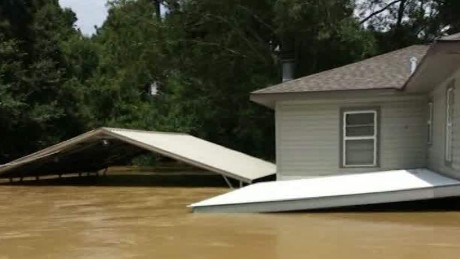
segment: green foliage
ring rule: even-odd
[[[360,27],[353,15],[353,5],[352,1],[311,1],[289,0],[276,1],[275,8],[275,24],[277,24],[277,33],[281,41],[281,45],[285,51],[291,52],[296,61],[296,76],[298,77],[349,63],[353,61],[358,61],[375,53],[375,43],[371,34]]]
[[[61,9],[56,1],[48,1],[44,4],[40,1],[16,1],[3,3],[6,7],[1,5],[1,12],[9,13],[7,7],[15,11],[21,10],[23,20],[19,21],[16,16],[5,15],[0,18],[0,58],[1,62],[0,71],[0,108],[2,141],[0,147],[0,161],[5,161],[70,136],[82,130],[82,123],[77,105],[81,102],[75,95],[75,91],[68,82],[70,74],[60,45],[74,32],[72,25],[75,20],[69,12]]]
[[[460,1],[456,0],[383,0],[371,0],[367,1],[358,1],[357,9],[360,10],[359,15],[363,27],[374,35],[377,41],[378,53],[386,52],[413,44],[430,43],[436,38],[442,35],[456,33],[460,31],[460,19],[458,15],[460,12]]]

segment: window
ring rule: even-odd
[[[377,166],[377,110],[360,110],[358,111],[347,111],[343,112],[343,117],[342,156],[342,167],[372,167]]]
[[[433,138],[433,112],[434,106],[433,108],[433,103],[431,100],[428,104],[428,111],[427,128],[427,142],[428,144],[432,144]]]
[[[452,144],[453,136],[453,132],[454,100],[454,90],[453,83],[451,83],[447,90],[446,99],[446,131],[445,138],[446,136],[445,145],[445,159],[447,163],[451,163],[453,158],[453,154],[452,150],[453,146]]]

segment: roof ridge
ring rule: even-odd
[[[165,134],[184,135],[191,135],[187,133],[173,132],[159,131],[153,130],[149,130],[133,129],[123,128],[107,127],[103,127],[101,128],[112,132],[115,131],[133,132],[146,133],[150,133]]]

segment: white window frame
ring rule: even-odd
[[[428,112],[427,127],[428,133],[427,140],[427,144],[431,145],[433,141],[433,124],[434,108],[433,104],[434,105],[433,101],[429,101],[428,104]]]
[[[377,159],[378,151],[377,153],[378,143],[378,122],[377,118],[378,114],[377,110],[355,110],[351,111],[344,111],[342,117],[343,115],[342,136],[342,166],[346,168],[359,167],[377,167]],[[373,164],[351,165],[346,164],[346,143],[350,140],[374,140]],[[346,130],[347,126],[346,121],[347,115],[354,114],[366,114],[371,112],[374,116],[374,134],[371,136],[346,136]]]
[[[446,129],[445,138],[445,160],[447,163],[451,163],[453,159],[453,142],[452,144],[453,136],[453,112],[455,108],[451,105],[451,101],[454,106],[454,88],[453,86],[449,86],[447,89],[446,96],[446,119],[445,124],[446,126],[445,131]],[[451,111],[452,108],[452,113]]]

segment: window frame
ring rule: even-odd
[[[427,143],[428,145],[432,145],[433,141],[433,129],[434,111],[434,104],[433,100],[429,100],[428,105],[428,109],[427,128],[428,134],[427,139]]]
[[[375,108],[364,108],[360,109],[349,109],[341,111],[341,132],[342,130],[341,139],[341,168],[370,168],[379,166],[379,161],[378,157],[379,153],[378,151],[379,139],[379,109]],[[346,157],[346,149],[347,141],[352,141],[355,140],[373,140],[374,144],[373,151],[373,160],[372,164],[347,164]],[[373,135],[369,136],[346,136],[347,123],[346,122],[347,116],[351,114],[367,114],[371,112],[374,116],[374,128]]]
[[[446,165],[451,166],[453,159],[453,126],[454,118],[455,102],[454,104],[455,98],[455,89],[454,84],[452,81],[448,86],[446,90],[446,99],[445,122],[445,147],[444,156]]]

